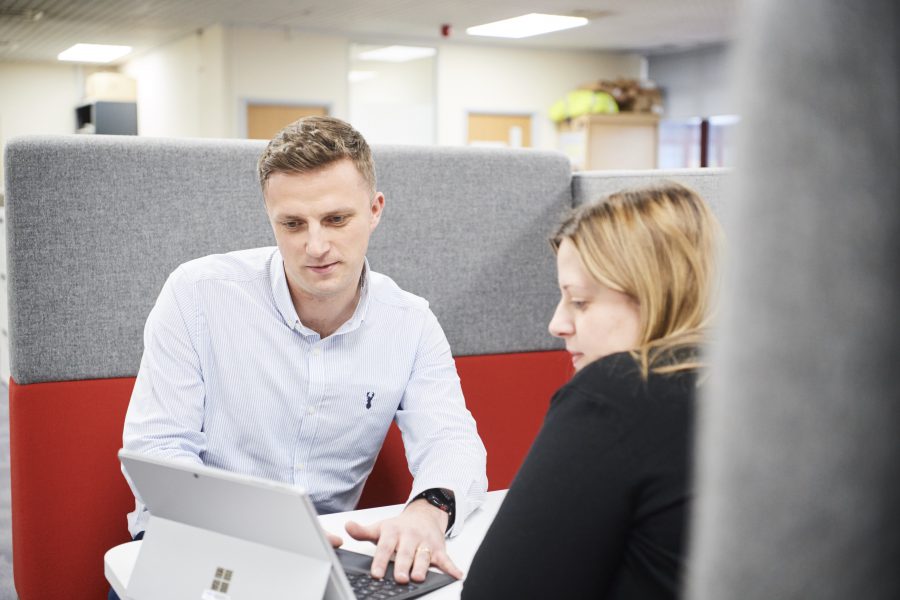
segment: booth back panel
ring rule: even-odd
[[[576,173],[573,178],[572,187],[574,202],[576,206],[586,203],[596,201],[612,193],[628,188],[657,185],[662,182],[668,181],[682,184],[696,191],[708,204],[719,219],[724,217],[725,196],[727,195],[731,179],[731,170],[722,168],[647,170],[633,171],[587,171]]]
[[[181,263],[202,255],[273,244],[255,174],[255,159],[265,146],[259,141],[169,140],[123,136],[20,137],[9,142],[6,153],[10,350],[10,372],[19,384],[42,382],[135,376],[141,356],[143,324],[167,276]]]
[[[119,136],[33,136],[10,141],[6,154],[11,353],[11,372],[20,384],[135,375],[140,360],[143,324],[167,276],[181,263],[208,254],[274,244],[254,166],[265,145],[261,141],[181,140]],[[403,287],[430,300],[456,355],[559,349],[544,327],[555,303],[553,260],[545,241],[553,222],[572,204],[568,161],[560,153],[474,148],[415,148],[387,146],[373,148],[380,188],[387,197],[385,214],[370,243],[369,259],[373,269],[391,276]]]

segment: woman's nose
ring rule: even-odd
[[[549,333],[556,337],[564,338],[564,337],[572,334],[574,330],[571,320],[568,316],[561,302],[557,306],[553,316],[548,326]]]

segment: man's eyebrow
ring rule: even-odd
[[[281,214],[276,214],[275,217],[278,220],[306,220],[311,218],[316,219],[329,217],[342,214],[355,214],[358,209],[351,207],[341,207],[326,212],[319,215],[298,215],[289,213]]]
[[[352,207],[347,207],[343,208],[338,208],[327,212],[322,215],[322,217],[326,218],[331,216],[340,215],[355,214],[357,211],[357,209]]]

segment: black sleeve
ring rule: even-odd
[[[617,405],[596,394],[586,394],[572,388],[563,388],[554,398],[545,422],[474,559],[464,584],[462,597],[467,600],[485,598],[557,598],[602,597],[613,583],[621,565],[632,513],[634,471],[630,452],[624,443],[631,428],[630,420]]]

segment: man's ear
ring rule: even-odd
[[[372,201],[370,208],[372,219],[370,226],[370,232],[376,228],[380,221],[381,215],[382,217],[385,202],[385,198],[382,192],[377,192]]]

